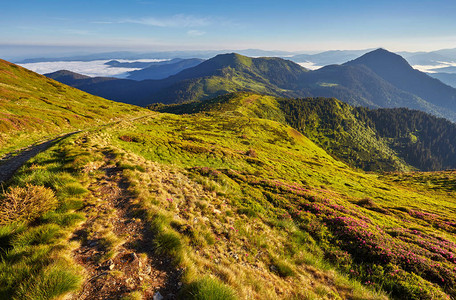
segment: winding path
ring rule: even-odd
[[[14,151],[5,155],[4,157],[0,159],[0,183],[6,182],[8,180],[14,175],[15,171],[19,169],[22,165],[35,156],[41,152],[44,151],[56,143],[63,139],[67,137],[76,134],[82,131],[75,131],[60,136],[53,139],[42,142],[38,144],[33,144],[27,147],[18,154],[16,155],[17,151]]]

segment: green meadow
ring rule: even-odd
[[[184,299],[446,299],[456,297],[456,261],[454,172],[369,173],[355,169],[338,160],[284,121],[284,116],[277,113],[274,99],[258,101],[261,97],[246,95],[240,103],[250,102],[249,106],[228,102],[214,109],[197,109],[181,115],[153,112],[141,119],[120,121],[105,127],[82,132],[59,143],[27,163],[4,188],[2,203],[12,203],[15,197],[31,197],[29,207],[18,212],[3,204],[1,213],[15,215],[1,226],[1,293],[2,297],[48,299],[76,294],[87,279],[83,267],[72,260],[72,254],[80,245],[70,239],[87,217],[87,208],[94,204],[93,193],[104,164],[116,166],[137,216],[153,233],[153,252],[142,254],[169,257],[173,268],[180,270],[182,286],[176,295]],[[143,297],[148,289],[137,287],[126,292],[125,297]],[[120,238],[108,229],[102,233],[112,241]],[[117,256],[115,243],[108,244],[111,258]],[[48,201],[37,211],[36,201]]]

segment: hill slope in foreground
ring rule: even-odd
[[[30,71],[19,66],[0,60],[0,155],[43,138],[51,137],[62,133],[72,131],[90,126],[100,125],[121,118],[144,114],[144,110],[133,106],[115,102],[91,95]]]
[[[353,170],[330,156],[314,143],[291,127],[275,121],[227,110],[181,115],[153,113],[141,119],[119,122],[67,138],[28,162],[6,186],[1,202],[0,253],[0,298],[45,299],[65,296],[75,299],[107,298],[151,298],[159,291],[165,298],[206,299],[445,299],[456,296],[456,239],[455,172],[370,174]]]

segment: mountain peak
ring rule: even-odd
[[[367,53],[386,53],[395,54],[389,51],[384,48],[380,48],[382,47],[378,48]]]
[[[366,66],[372,69],[381,69],[385,68],[390,69],[392,68],[397,69],[399,68],[412,69],[408,62],[401,56],[387,50],[383,48],[379,48],[367,53],[356,59],[345,63],[345,65],[357,65],[361,64]]]
[[[238,54],[239,53],[232,53],[220,54],[207,61],[209,61],[218,65],[228,66],[243,65],[250,66],[252,63],[252,58]]]
[[[456,105],[456,90],[431,77],[424,73],[414,69],[410,65],[404,58],[396,54],[380,48],[364,55],[354,60],[345,63],[345,65],[363,65],[370,69],[385,80],[392,84],[396,87],[407,92],[414,94],[427,101],[435,105],[441,106],[450,109]]]
[[[90,78],[90,76],[88,76],[77,73],[67,70],[58,70],[60,71],[51,72],[53,73],[43,74],[47,77],[53,78],[55,80],[59,81],[67,79],[77,80]]]

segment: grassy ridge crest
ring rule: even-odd
[[[140,108],[129,105],[111,101],[91,95],[38,74],[6,61],[0,59],[0,155],[35,142],[41,139],[82,128],[87,128],[130,116],[137,116],[146,112]]]

